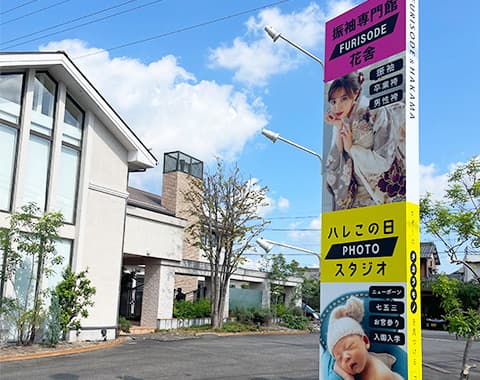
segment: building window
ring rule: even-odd
[[[29,145],[28,150],[25,176],[23,200],[24,205],[33,201],[42,211],[46,210],[49,174],[53,135],[54,115],[56,92],[57,85],[49,76],[48,74],[39,72],[35,74],[33,97]]]
[[[74,223],[76,198],[78,183],[78,171],[80,159],[80,152],[66,145],[62,145],[60,159],[60,165],[57,186],[55,209],[63,213],[66,223]]]
[[[68,95],[67,95],[65,107],[65,111],[63,129],[63,134],[62,141],[77,147],[80,148],[81,146],[83,125],[84,113]]]
[[[18,125],[19,123],[21,108],[22,91],[23,83],[23,74],[0,74],[0,118],[7,121]]]
[[[9,211],[11,207],[11,202],[13,186],[13,177],[15,164],[15,160],[17,141],[17,129],[8,126],[0,123],[0,210]]]
[[[31,133],[28,148],[28,152],[26,170],[24,184],[24,188],[23,203],[26,204],[34,201],[38,207],[45,212],[48,177],[50,160],[51,142],[47,139]]]
[[[38,257],[19,251],[20,255],[13,278],[6,275],[0,276],[0,297],[17,298],[23,302],[22,306],[31,307],[33,302],[35,289],[38,282],[38,265],[37,261]],[[62,262],[52,265],[49,260],[45,265],[49,273],[47,277],[44,267],[42,277],[41,286],[43,290],[52,290],[62,279],[63,272],[71,263],[72,240],[66,239],[61,239],[55,242],[56,256],[61,256]],[[5,258],[4,253],[0,248],[0,273],[4,274],[6,257]],[[50,291],[45,292],[45,304],[48,308]]]
[[[66,239],[60,239],[55,243],[56,255],[62,257],[62,262],[57,264],[50,267],[51,271],[48,277],[44,274],[42,281],[43,288],[53,290],[58,283],[62,280],[62,275],[65,269],[71,265],[72,240]]]
[[[67,95],[65,106],[65,111],[62,136],[62,144],[60,156],[60,163],[57,187],[55,199],[55,209],[63,213],[66,223],[74,223],[78,184],[79,170],[84,118],[84,113],[76,103]]]
[[[23,82],[24,74],[13,73],[11,74],[0,74],[0,210],[6,211],[10,211],[14,182],[13,180],[15,167],[19,126],[21,109]]]
[[[56,84],[46,73],[36,73],[34,81],[34,90],[31,121],[31,130],[35,131],[47,136],[52,136],[54,119]]]

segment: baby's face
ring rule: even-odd
[[[369,342],[367,336],[353,335],[349,335],[340,339],[335,345],[332,351],[332,353],[337,363],[344,371],[353,376],[354,375],[362,373],[367,363],[368,357]]]

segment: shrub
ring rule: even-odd
[[[224,332],[231,332],[233,333],[237,332],[252,331],[257,331],[257,327],[250,324],[246,324],[237,322],[226,322],[222,327],[221,331]]]
[[[118,320],[118,329],[123,332],[128,333],[129,333],[132,325],[132,323],[123,316],[120,316]]]
[[[46,342],[48,346],[53,347],[57,345],[61,338],[63,334],[62,323],[62,311],[59,302],[57,293],[52,292],[51,302],[49,308],[49,316],[47,322],[45,333]]]
[[[271,323],[272,317],[272,316],[269,309],[263,308],[257,308],[253,310],[253,322],[256,324],[264,325],[268,325]]]
[[[231,313],[232,316],[236,318],[237,322],[258,325],[256,324],[267,325],[271,323],[272,317],[270,310],[265,308],[260,307],[244,308],[240,307],[236,307]]]
[[[283,318],[285,325],[289,328],[293,329],[304,330],[308,329],[309,325],[309,319],[303,316],[298,316],[290,314],[286,314]]]
[[[173,315],[175,318],[184,319],[202,318],[210,316],[210,301],[207,299],[200,299],[199,301],[193,302],[184,300],[176,301],[174,302],[174,306]]]
[[[238,321],[236,322],[245,323],[251,323],[253,320],[253,313],[251,309],[249,309],[242,307],[236,307],[231,311],[231,315]]]
[[[206,298],[203,298],[198,300],[198,301],[194,303],[194,314],[197,315],[193,318],[202,318],[209,317],[211,312],[211,305],[210,300]]]
[[[75,274],[68,266],[62,274],[62,281],[58,283],[53,293],[58,299],[61,311],[61,322],[62,328],[65,334],[69,329],[73,329],[80,330],[80,318],[86,318],[89,314],[87,308],[94,305],[93,298],[96,292],[95,287],[91,285],[91,281],[87,277],[88,269]]]

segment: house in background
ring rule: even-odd
[[[464,266],[463,271],[464,269],[464,276],[463,281],[465,282],[469,282],[475,280],[476,280],[476,278],[480,277],[480,253],[470,253],[466,252],[464,257],[464,261],[474,270],[477,277],[467,268]]]
[[[80,335],[70,334],[70,338],[82,340],[113,339],[116,335],[119,310],[132,310],[129,298],[119,297],[124,268],[139,268],[142,273],[142,286],[134,296],[141,325],[154,328],[172,318],[174,289],[180,287],[191,296],[199,291],[208,296],[209,266],[198,250],[189,245],[185,237],[185,229],[189,221],[181,193],[189,188],[189,182],[203,176],[203,163],[181,152],[167,153],[164,158],[162,197],[128,186],[128,173],[149,170],[157,165],[157,159],[68,57],[64,52],[37,52],[33,53],[0,53],[0,227],[8,227],[9,214],[30,202],[35,202],[44,211],[62,211],[67,223],[60,229],[61,238],[56,247],[64,259],[62,266],[56,268],[55,275],[39,280],[43,289],[51,288],[60,280],[62,268],[69,265],[77,272],[88,269],[88,277],[97,290],[87,319],[82,320]],[[262,294],[262,305],[269,306],[269,281],[266,273],[240,268],[232,278],[230,285],[236,288],[246,284]],[[12,297],[22,284],[3,282],[1,296]],[[300,283],[300,279],[292,279],[286,284],[289,295]],[[7,323],[0,315],[0,325]],[[0,250],[0,267],[4,262]]]
[[[440,260],[436,246],[433,242],[420,242],[420,274],[421,280],[425,280],[433,278],[437,272],[437,266],[440,265]]]
[[[140,320],[140,327],[151,328],[170,328],[175,326],[171,323],[173,310],[174,290],[181,288],[187,299],[193,301],[210,295],[210,266],[200,249],[191,245],[185,231],[192,219],[188,212],[189,206],[182,195],[189,190],[192,182],[203,179],[203,162],[183,152],[175,151],[163,154],[162,196],[129,187],[130,196],[128,200],[124,255],[123,261],[127,274],[133,271],[138,274],[122,291],[121,313],[127,317]],[[226,297],[224,316],[228,317],[229,309],[241,305],[270,307],[270,290],[268,274],[257,270],[239,268],[231,277]],[[169,241],[168,236],[157,236],[157,230],[169,227],[157,222],[146,229],[138,218],[140,214],[144,214],[150,224],[154,218],[164,218],[168,215],[183,224],[183,234],[180,238],[181,256],[164,253],[153,253],[164,250],[163,243]],[[291,304],[296,294],[295,290],[301,283],[301,278],[290,278],[285,284],[285,304]],[[135,217],[129,220],[132,209],[136,210]]]

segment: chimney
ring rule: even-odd
[[[193,157],[179,151],[164,153],[162,192],[162,205],[169,210],[174,212],[176,216],[186,218],[185,208],[182,193],[190,188],[191,178],[203,179],[203,162]]]
[[[188,224],[192,223],[191,217],[186,211],[188,208],[183,198],[183,192],[187,191],[191,186],[191,181],[197,179],[203,180],[203,162],[193,157],[179,151],[164,153],[162,192],[162,205],[169,210],[175,213],[175,216],[186,219]],[[198,260],[200,256],[199,250],[195,247],[191,246],[184,239],[183,258],[191,260]]]

